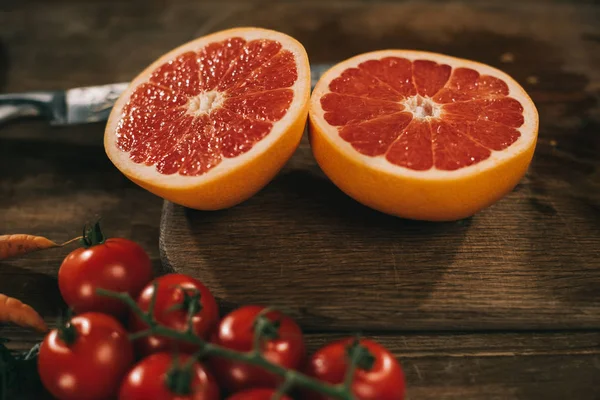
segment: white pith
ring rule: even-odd
[[[198,117],[209,114],[214,111],[221,107],[224,102],[226,97],[224,93],[213,90],[212,91],[204,92],[196,96],[189,99],[187,105],[187,113],[192,116]]]
[[[324,134],[325,138],[349,158],[358,159],[363,165],[394,175],[399,175],[421,179],[430,179],[434,180],[463,177],[480,173],[508,160],[523,152],[528,150],[537,139],[538,119],[538,113],[532,101],[522,87],[507,74],[495,68],[476,62],[438,54],[418,51],[402,50],[384,50],[362,54],[340,63],[336,65],[323,74],[312,93],[311,102],[311,120]],[[382,59],[386,57],[400,57],[413,61],[419,59],[425,59],[449,65],[453,68],[464,67],[474,69],[482,75],[489,75],[503,80],[509,87],[509,96],[519,101],[523,107],[524,124],[518,129],[521,135],[518,140],[506,149],[501,151],[492,151],[490,157],[473,165],[450,171],[433,168],[423,171],[419,171],[392,164],[386,160],[384,156],[373,157],[364,155],[355,150],[350,143],[342,139],[338,132],[338,127],[333,126],[326,122],[320,100],[325,94],[330,92],[329,85],[332,80],[340,76],[342,72],[349,68],[353,68],[368,60]],[[424,117],[431,118],[443,116],[442,106],[434,104],[432,117],[425,116],[422,108],[417,104],[418,96],[413,96],[402,101],[407,110],[417,117]]]
[[[441,114],[441,106],[427,98],[418,95],[407,97],[403,102],[401,102],[404,106],[406,111],[411,112],[414,118],[421,119],[432,119],[439,118]]]
[[[105,148],[110,159],[124,173],[134,179],[150,182],[154,185],[166,188],[178,189],[196,186],[215,180],[226,174],[234,168],[241,168],[251,160],[267,151],[287,130],[290,125],[296,120],[301,112],[310,92],[310,70],[306,53],[302,45],[294,39],[284,34],[266,29],[254,28],[237,28],[212,34],[185,44],[166,54],[149,66],[131,82],[129,86],[117,101],[109,117],[105,132]],[[271,132],[264,138],[253,146],[251,150],[234,158],[223,158],[219,164],[205,173],[197,176],[184,176],[177,174],[166,175],[158,172],[155,165],[148,165],[134,163],[130,158],[128,152],[121,151],[116,144],[117,137],[116,130],[122,115],[122,110],[132,94],[139,85],[147,81],[154,70],[165,63],[188,51],[199,51],[210,43],[222,41],[233,37],[239,37],[249,41],[257,39],[264,39],[275,40],[282,44],[282,50],[289,50],[294,56],[296,63],[298,78],[290,88],[294,93],[293,99],[284,117],[273,124]],[[220,106],[225,99],[226,95],[218,92],[208,92],[190,100],[187,104],[187,112],[193,115],[201,115]]]

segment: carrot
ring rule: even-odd
[[[0,260],[20,255],[39,250],[56,247],[61,247],[79,239],[79,237],[70,240],[64,243],[59,244],[44,237],[25,234],[15,234],[11,235],[0,235]]]
[[[23,303],[19,300],[0,293],[0,323],[5,322],[11,322],[23,327],[30,327],[40,332],[46,332],[48,328],[41,316],[31,307]]]

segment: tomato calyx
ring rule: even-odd
[[[375,363],[376,358],[365,346],[361,345],[359,339],[355,338],[346,348],[346,354],[349,361],[359,369],[369,372],[373,367]]]
[[[201,295],[200,291],[195,288],[186,288],[179,286],[182,291],[183,295],[183,299],[179,303],[175,304],[166,311],[171,312],[177,310],[184,310],[187,312],[188,320],[188,324],[191,330],[191,321],[194,315],[202,311],[203,307],[201,301]]]
[[[392,354],[376,342],[358,338],[340,340],[326,346],[313,356],[305,372],[301,372],[305,359],[305,349],[300,328],[292,319],[273,309],[260,306],[245,306],[233,311],[222,319],[217,328],[212,334],[210,343],[192,330],[182,331],[179,319],[175,328],[156,320],[154,310],[154,297],[146,298],[152,294],[150,290],[143,292],[148,296],[140,298],[145,302],[136,302],[129,294],[106,290],[103,295],[126,302],[137,316],[150,326],[143,336],[155,335],[193,345],[194,361],[205,356],[216,381],[230,393],[258,387],[277,389],[276,395],[280,397],[289,388],[304,390],[309,395],[306,399],[325,398],[351,400],[359,398],[404,400],[405,385],[401,367]],[[194,376],[191,383],[185,369],[177,365],[167,374],[163,368],[160,375],[164,378],[152,381],[160,384],[159,389],[172,391],[176,393],[195,393],[199,387]],[[158,314],[163,314],[173,302],[182,303],[182,291],[175,296],[170,289],[166,300]],[[211,309],[205,302],[208,297],[214,302],[209,291],[203,291],[204,286],[199,286],[202,291],[205,310]],[[182,289],[187,283],[181,284],[172,281],[167,283],[168,287]],[[166,275],[161,278],[170,278],[175,275]],[[202,365],[193,363],[194,367]]]
[[[274,340],[279,338],[279,332],[281,324],[280,320],[271,321],[266,315],[271,310],[267,308],[262,311],[258,315],[255,319],[253,323],[254,337],[254,346],[255,350],[258,350],[262,341],[265,340]]]
[[[188,362],[183,365],[180,365],[178,357],[174,357],[173,364],[167,372],[165,378],[165,383],[167,387],[172,393],[183,396],[191,394],[192,390],[193,366],[195,359],[193,358]]]
[[[88,248],[96,245],[103,244],[106,240],[106,239],[100,227],[100,222],[98,221],[91,226],[85,225],[83,229],[83,233],[80,242],[84,248]]]

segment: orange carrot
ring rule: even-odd
[[[22,255],[31,252],[44,249],[64,246],[80,238],[75,238],[61,244],[56,243],[44,237],[22,234],[15,234],[11,235],[0,235],[0,260],[19,255]]]
[[[7,322],[11,322],[23,327],[30,327],[40,332],[46,332],[48,328],[41,316],[31,307],[21,302],[20,300],[0,294],[0,323]]]

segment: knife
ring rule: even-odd
[[[0,124],[13,120],[28,118],[41,118],[48,121],[51,125],[60,126],[81,124],[106,121],[114,104],[124,90],[128,87],[129,83],[124,82],[104,85],[73,88],[67,90],[31,92],[8,94],[0,94]],[[324,72],[330,68],[333,64],[317,64],[311,66],[311,87],[313,88]]]

